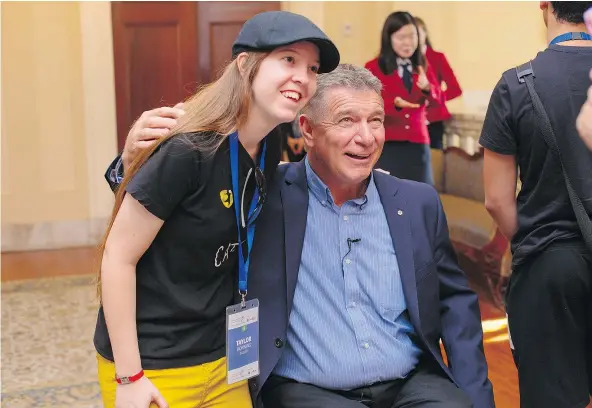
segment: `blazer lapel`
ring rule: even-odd
[[[411,321],[418,334],[421,336],[421,327],[420,323],[415,270],[413,255],[413,240],[408,212],[408,204],[401,194],[397,194],[399,181],[379,172],[373,171],[375,183],[381,199],[387,220],[396,254],[405,298]]]
[[[281,195],[283,210],[285,238],[287,307],[288,319],[292,306],[293,298],[297,280],[301,257],[306,227],[308,206],[308,190],[306,176],[306,169],[304,159],[299,162],[291,165],[291,168],[287,170],[285,177],[285,183],[282,184]]]

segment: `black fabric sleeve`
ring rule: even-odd
[[[512,125],[513,121],[513,115],[511,103],[511,98],[508,86],[503,76],[494,89],[490,99],[480,138],[479,143],[484,147],[498,154],[511,155],[515,155],[517,151],[517,145],[516,136],[514,133]]]
[[[188,194],[196,189],[199,181],[200,155],[192,142],[198,135],[178,135],[162,143],[159,147],[134,176],[126,187],[126,192],[129,193],[154,215],[165,221],[176,207]]]

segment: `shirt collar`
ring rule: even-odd
[[[305,165],[308,188],[322,205],[335,205],[329,189],[323,181],[318,176],[311,167],[307,156],[305,156]],[[356,204],[361,208],[362,210],[367,203],[369,199],[374,199],[375,193],[378,194],[374,184],[373,173],[371,173],[366,192],[363,197],[357,198],[351,201]]]
[[[400,66],[404,64],[409,64],[408,67],[410,70],[412,67],[412,63],[410,59],[404,59],[397,57],[396,60],[397,64]]]

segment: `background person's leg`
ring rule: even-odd
[[[507,306],[509,327],[517,358],[520,390],[520,408],[583,408],[589,403],[589,382],[587,364],[587,333],[592,285],[589,256],[581,245],[564,243],[554,245],[546,249],[526,264],[516,268],[511,279],[507,300]]]

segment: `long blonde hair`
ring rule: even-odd
[[[109,224],[98,248],[99,253],[96,282],[99,301],[101,297],[101,268],[106,242],[125,195],[126,186],[162,142],[181,134],[197,132],[204,132],[204,136],[199,138],[191,138],[193,147],[208,156],[214,154],[227,137],[244,124],[247,119],[252,100],[252,85],[262,61],[270,53],[258,52],[249,52],[242,65],[240,73],[237,59],[233,60],[224,70],[221,76],[214,82],[206,85],[200,89],[184,103],[185,114],[179,119],[176,126],[172,128],[169,135],[161,139],[150,148],[138,155],[125,172],[124,178],[117,190],[114,206]]]

